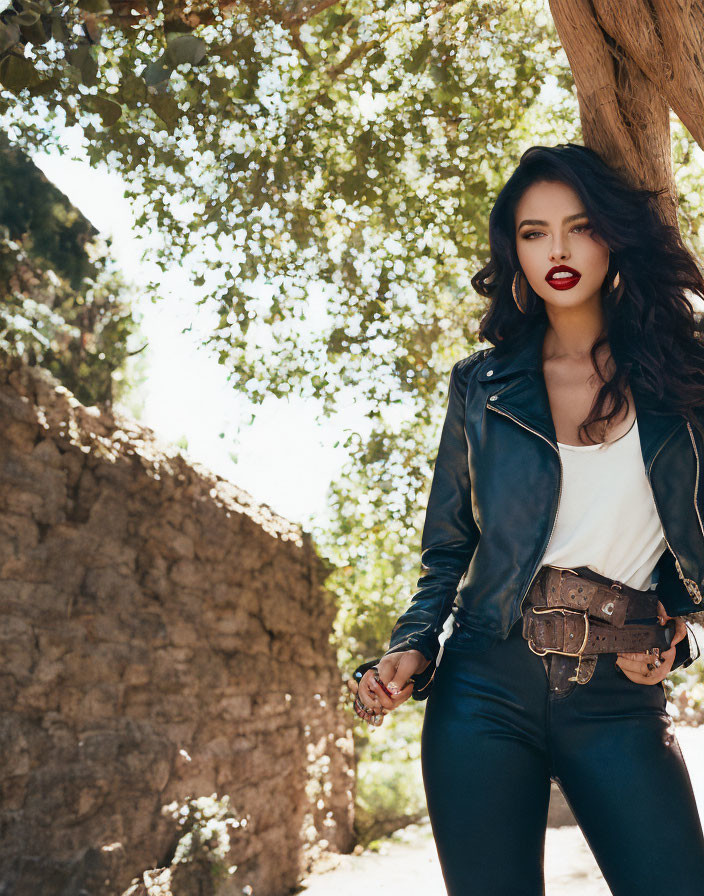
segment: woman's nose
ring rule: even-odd
[[[566,251],[563,245],[555,243],[549,254],[550,260],[556,262],[564,261],[566,259],[567,255]]]

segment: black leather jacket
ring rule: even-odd
[[[547,318],[536,323],[518,350],[500,355],[494,347],[479,350],[454,364],[450,378],[448,404],[433,475],[421,541],[421,576],[410,604],[393,628],[387,654],[415,648],[430,660],[438,661],[439,635],[454,604],[457,623],[505,638],[521,617],[522,603],[537,573],[554,526],[562,484],[562,469],[542,366],[542,348]],[[681,416],[655,407],[632,387],[643,459],[668,547],[657,563],[657,594],[669,615],[678,616],[703,611],[704,569],[704,443],[702,432]],[[679,642],[674,667],[693,662],[688,637]]]

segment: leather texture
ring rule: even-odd
[[[469,629],[456,629],[448,638],[424,714],[421,742],[421,763],[429,815],[448,896],[545,896],[543,861],[551,778],[559,786],[588,842],[612,895],[621,896],[650,893],[700,896],[704,879],[704,836],[690,779],[667,708],[663,682],[648,687],[632,682],[613,664],[599,662],[587,687],[573,686],[567,695],[552,695],[540,658],[531,653],[517,626],[506,639]],[[577,896],[582,892],[578,884],[571,890]]]
[[[453,606],[459,624],[505,639],[522,617],[523,602],[537,573],[555,523],[561,488],[562,469],[542,366],[542,349],[547,317],[527,329],[522,344],[509,353],[500,353],[497,347],[481,349],[456,363],[451,371],[447,404],[421,538],[421,575],[410,603],[393,628],[386,654],[413,648],[437,664],[440,648],[439,636]],[[671,617],[701,612],[704,580],[704,445],[701,429],[643,395],[632,382],[643,461],[668,546],[658,562],[657,595]],[[678,666],[692,663],[687,637],[678,646]]]
[[[657,621],[657,599],[652,591],[636,590],[620,582],[600,575],[587,567],[567,569],[547,565],[542,567],[527,594],[523,616],[522,633],[532,651],[544,660],[552,693],[570,689],[572,681],[585,685],[593,675],[599,655],[603,653],[636,652],[657,647],[667,651],[676,631],[675,620],[668,620],[664,626]],[[560,650],[548,663],[547,653]]]

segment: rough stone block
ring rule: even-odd
[[[310,827],[334,847],[349,840],[352,821],[349,775],[354,759],[346,718],[338,709],[339,681],[328,636],[335,607],[310,571],[317,568],[314,548],[297,527],[235,486],[159,443],[153,432],[120,415],[82,406],[44,370],[0,367],[0,651],[0,829],[0,890],[13,891],[3,873],[19,861],[32,869],[31,893],[84,891],[94,896],[113,896],[143,886],[143,874],[165,857],[175,842],[176,824],[160,812],[172,799],[229,794],[234,813],[250,822],[233,831],[233,858],[258,896],[275,896],[292,888],[316,837],[301,836],[301,819],[310,811]],[[330,802],[332,821],[312,804],[308,794],[348,794]],[[331,757],[324,769],[307,750],[311,743]]]

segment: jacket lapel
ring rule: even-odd
[[[477,375],[479,381],[490,389],[487,404],[512,417],[519,423],[548,439],[557,450],[556,434],[542,367],[542,348],[548,320],[542,317],[527,333],[520,346],[510,353],[502,354],[493,349],[480,365]],[[666,412],[663,406],[655,407],[652,401],[632,386],[642,457],[648,474],[654,458],[670,437],[685,421],[682,415]]]
[[[495,348],[481,364],[477,374],[479,382],[484,383],[491,391],[488,397],[487,405],[514,418],[519,424],[538,433],[550,441],[557,451],[555,430],[542,368],[542,348],[547,322],[547,318],[539,320],[527,333],[520,346],[510,353],[503,354]]]
[[[650,468],[656,456],[675,431],[686,423],[685,419],[682,415],[671,413],[657,412],[647,405],[641,394],[632,386],[631,388],[635,406],[642,454],[646,471],[650,475]]]

